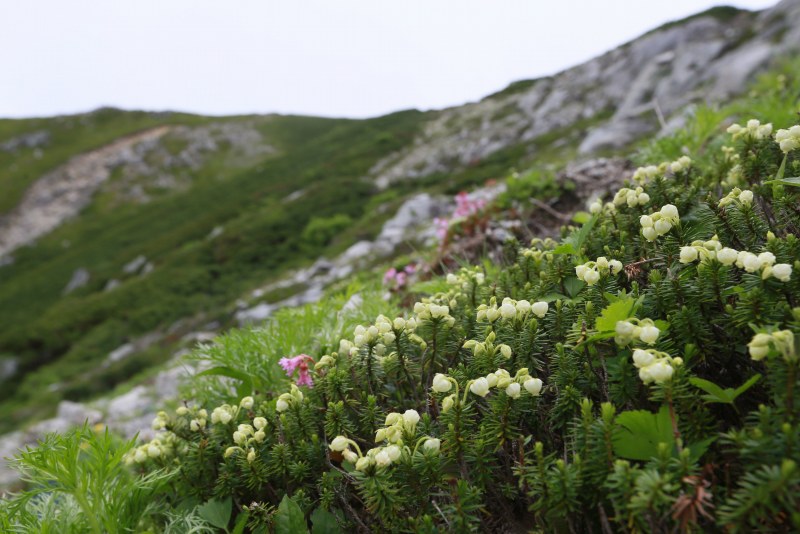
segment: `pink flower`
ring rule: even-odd
[[[383,278],[383,283],[386,284],[393,280],[397,273],[397,270],[393,267],[386,271]]]
[[[407,264],[409,265],[405,266],[404,270],[408,275],[412,275],[416,272],[417,268],[415,264]]]
[[[314,361],[313,358],[305,354],[301,354],[290,358],[281,358],[278,363],[290,378],[297,369],[299,373],[296,383],[298,386],[305,385],[309,387],[313,387],[313,381],[309,372],[308,361]]]

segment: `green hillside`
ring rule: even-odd
[[[132,337],[169,324],[182,317],[199,314],[227,321],[224,307],[246,290],[293,266],[318,257],[332,243],[300,239],[309,221],[341,214],[358,230],[350,237],[368,235],[372,229],[357,226],[375,189],[361,179],[373,163],[410,140],[424,115],[412,110],[370,120],[361,121],[282,116],[222,119],[226,121],[254,120],[265,139],[278,150],[245,169],[219,162],[226,157],[223,151],[194,173],[191,187],[185,191],[166,192],[144,204],[103,205],[111,200],[100,197],[78,217],[37,241],[35,245],[14,251],[14,263],[0,270],[0,352],[17,356],[25,379],[7,384],[2,391],[4,413],[15,414],[3,422],[5,429],[22,419],[43,415],[19,408],[35,397],[35,406],[50,406],[58,398],[78,399],[107,388],[149,362],[131,361],[92,373],[107,353]],[[36,160],[31,149],[14,155],[16,172],[3,178],[17,187],[78,153],[93,148],[123,135],[156,125],[194,125],[210,123],[213,119],[184,115],[103,110],[88,115],[0,123],[1,141],[34,130],[53,131],[46,157]],[[156,266],[148,276],[123,275],[122,266],[141,254]],[[91,273],[90,283],[63,297],[62,292],[74,271],[83,267]],[[112,291],[102,291],[111,278],[123,282]],[[205,239],[216,226],[225,229],[215,240]],[[54,382],[64,383],[63,389],[42,394]],[[294,201],[284,200],[298,189],[306,192]],[[6,206],[13,199],[4,195]]]

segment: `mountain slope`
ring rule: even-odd
[[[0,375],[0,407],[12,416],[0,423],[2,429],[52,412],[59,399],[84,399],[107,390],[171,354],[182,336],[196,329],[220,330],[236,323],[235,300],[295,267],[305,266],[321,255],[336,255],[357,241],[376,237],[382,224],[413,192],[451,192],[529,165],[559,167],[573,157],[627,146],[654,133],[676,129],[690,104],[703,100],[721,101],[744,90],[753,74],[800,44],[800,0],[785,0],[774,8],[757,14],[724,7],[664,26],[598,58],[549,78],[520,82],[477,103],[435,112],[406,111],[364,121],[274,115],[213,118],[174,113],[130,112],[108,109],[77,116],[22,120],[0,120],[0,166],[9,170],[0,176]],[[263,302],[280,302],[303,288],[277,283]],[[129,345],[137,349],[119,357]]]

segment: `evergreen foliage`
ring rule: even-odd
[[[208,352],[220,371],[198,379],[219,381],[195,390],[196,395],[172,413],[160,412],[153,427],[165,431],[155,440],[129,449],[125,458],[136,474],[91,472],[89,480],[149,481],[169,474],[170,493],[157,493],[135,527],[201,530],[205,525],[231,532],[500,532],[522,530],[548,532],[792,532],[800,529],[800,284],[800,128],[789,114],[773,127],[754,120],[727,128],[696,127],[690,155],[640,169],[610,202],[592,204],[592,215],[579,228],[564,228],[563,239],[509,244],[505,261],[465,268],[411,290],[414,306],[400,315],[387,304],[385,313],[355,325],[342,319],[343,297],[295,315],[305,326],[292,344],[280,340],[280,324],[230,337]],[[52,488],[38,477],[34,489],[2,504],[0,523],[6,530],[33,531],[30,517],[44,522],[65,481]],[[23,454],[20,460],[45,475],[55,450],[74,458],[74,446]],[[69,492],[63,520],[81,521],[79,493]],[[675,140],[655,142],[646,153],[669,152]],[[263,360],[241,347],[265,347]],[[317,334],[308,335],[308,325],[318,322]],[[274,380],[279,365],[288,375]]]

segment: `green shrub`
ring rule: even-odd
[[[328,244],[340,233],[352,224],[352,220],[347,214],[339,214],[329,217],[313,217],[302,232],[301,238],[304,244],[316,248],[324,246]]]

